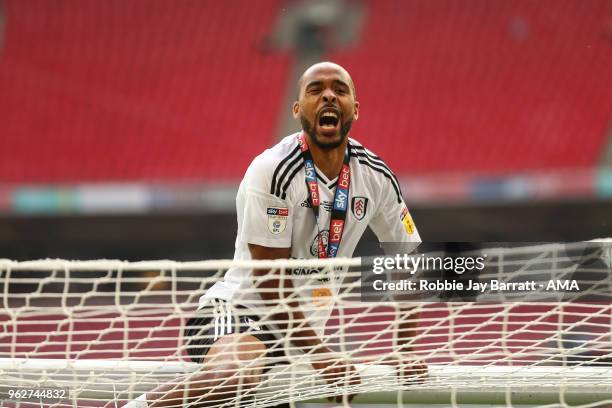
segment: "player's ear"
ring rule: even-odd
[[[355,101],[354,106],[354,119],[357,120],[359,115],[359,102],[357,101]]]
[[[299,117],[300,109],[299,101],[295,101],[293,104],[292,109],[292,113],[294,118],[296,119]]]

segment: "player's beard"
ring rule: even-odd
[[[314,144],[320,148],[326,150],[331,150],[336,148],[342,145],[346,139],[352,125],[353,119],[352,117],[345,122],[341,124],[340,131],[340,137],[337,141],[331,142],[324,142],[318,138],[316,132],[314,128],[314,124],[307,119],[303,114],[300,114],[300,120],[302,127],[303,131],[307,133],[310,137]]]

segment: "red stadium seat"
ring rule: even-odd
[[[287,53],[261,53],[260,41],[270,33],[283,4],[282,0],[169,2],[157,0],[86,2],[73,1],[49,2],[26,0],[5,2],[6,21],[0,57],[0,182],[174,181],[238,181],[252,158],[274,142],[284,93],[290,79],[291,56]],[[560,0],[495,2],[480,0],[459,3],[451,0],[413,1],[378,0],[367,2],[365,24],[356,46],[334,52],[328,57],[346,66],[354,77],[362,110],[352,134],[385,159],[399,175],[435,172],[498,172],[595,166],[604,143],[612,109],[612,54],[606,25],[612,13],[612,3],[605,0],[583,2]]]
[[[450,0],[408,1],[376,0],[368,3],[368,16],[360,41],[355,49],[337,51],[330,58],[346,66],[353,75],[362,104],[360,120],[354,125],[354,135],[384,158],[399,173],[474,171],[497,172],[557,168],[571,168],[596,165],[612,118],[612,64],[611,39],[605,30],[612,13],[612,3],[605,0],[582,2],[564,0],[492,2],[485,0],[458,2]]]
[[[281,100],[286,86],[290,60],[287,54],[261,54],[259,45],[273,24],[281,4],[280,0],[256,1],[193,1],[171,2],[156,0],[87,2],[73,1],[47,2],[25,0],[7,2],[3,47],[0,52],[0,182],[67,182],[109,180],[166,181],[214,179],[235,181],[241,177],[253,155],[273,143]]]

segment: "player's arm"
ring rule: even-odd
[[[271,187],[276,163],[270,163],[260,157],[251,164],[242,185],[244,195],[239,194],[237,205],[238,212],[243,214],[239,240],[248,244],[251,259],[278,259],[289,258],[292,239],[293,218],[291,194],[286,198],[278,196]],[[294,289],[292,280],[280,270],[264,270],[253,270],[254,286],[261,288],[260,295],[268,307],[274,307],[286,301],[286,308],[277,308],[278,312],[272,317],[279,328],[290,335],[289,339],[293,347],[312,353],[312,365],[330,384],[351,377],[350,384],[359,383],[354,367],[334,358],[333,351],[325,346],[305,318],[297,298],[292,296]]]
[[[278,312],[272,315],[273,321],[281,330],[290,335],[290,342],[295,347],[306,352],[310,352],[314,355],[312,365],[314,369],[319,371],[324,379],[331,384],[344,380],[348,385],[355,386],[361,382],[353,364],[334,357],[334,352],[324,344],[309,324],[300,308],[299,303],[293,295],[294,287],[292,281],[289,277],[282,274],[282,269],[257,269],[253,270],[255,286],[261,290],[260,295],[269,307],[275,307],[281,302],[286,304],[285,311]],[[248,244],[249,249],[252,259],[264,260],[269,259],[285,259],[290,257],[290,248],[273,248],[252,244]],[[342,402],[342,395],[335,398],[327,398],[331,401]],[[349,395],[347,400],[352,401],[355,395]],[[293,327],[289,322],[297,322],[297,327]]]
[[[275,323],[282,331],[291,333],[290,340],[295,347],[302,350],[312,350],[312,353],[332,353],[330,349],[324,346],[321,341],[306,320],[304,315],[300,308],[299,303],[293,295],[293,281],[287,276],[283,275],[283,271],[279,268],[270,270],[266,269],[257,269],[253,271],[256,287],[262,289],[260,295],[269,307],[274,307],[281,303],[286,303],[285,311],[277,313],[273,316]],[[285,259],[290,257],[291,248],[273,248],[252,244],[248,244],[252,259],[264,260],[275,259]],[[299,322],[299,328],[290,327],[289,322]],[[285,299],[293,299],[288,301]]]
[[[413,342],[418,333],[418,323],[420,316],[420,312],[413,306],[404,306],[400,303],[399,307],[400,311],[400,320],[398,326],[397,345],[400,352],[410,353],[414,352]]]
[[[249,167],[242,186],[243,194],[239,193],[237,203],[237,211],[243,214],[239,240],[247,243],[252,260],[288,259],[291,254],[293,222],[294,218],[290,192],[287,197],[280,197],[275,189],[270,189],[274,184],[274,173],[278,162],[268,160],[260,155]],[[273,316],[279,328],[284,331],[290,329],[292,346],[318,353],[330,351],[321,342],[306,321],[295,296],[291,296],[294,290],[292,279],[281,270],[275,269],[269,270],[253,270],[253,285],[260,289],[259,294],[269,307],[275,307],[290,299],[285,308],[275,308],[280,312]],[[292,322],[301,322],[299,327],[289,327]]]
[[[383,201],[379,205],[377,212],[371,221],[370,226],[381,242],[400,244],[392,247],[401,248],[407,253],[415,251],[421,241],[420,235],[406,206],[402,197],[395,193],[388,184],[388,192],[379,195]],[[402,356],[400,361],[390,361],[394,364],[401,366],[400,373],[408,377],[412,377],[411,381],[415,381],[413,375],[421,375],[427,373],[427,366],[414,355],[414,340],[418,332],[419,311],[414,305],[398,303],[400,313],[396,338],[397,352]]]

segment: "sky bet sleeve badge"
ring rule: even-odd
[[[403,224],[406,231],[411,236],[414,232],[414,224],[412,219],[406,207],[404,206],[401,213],[400,217],[401,221]]]
[[[267,207],[268,223],[268,227],[269,231],[273,234],[280,234],[285,230],[289,213],[288,208]]]

